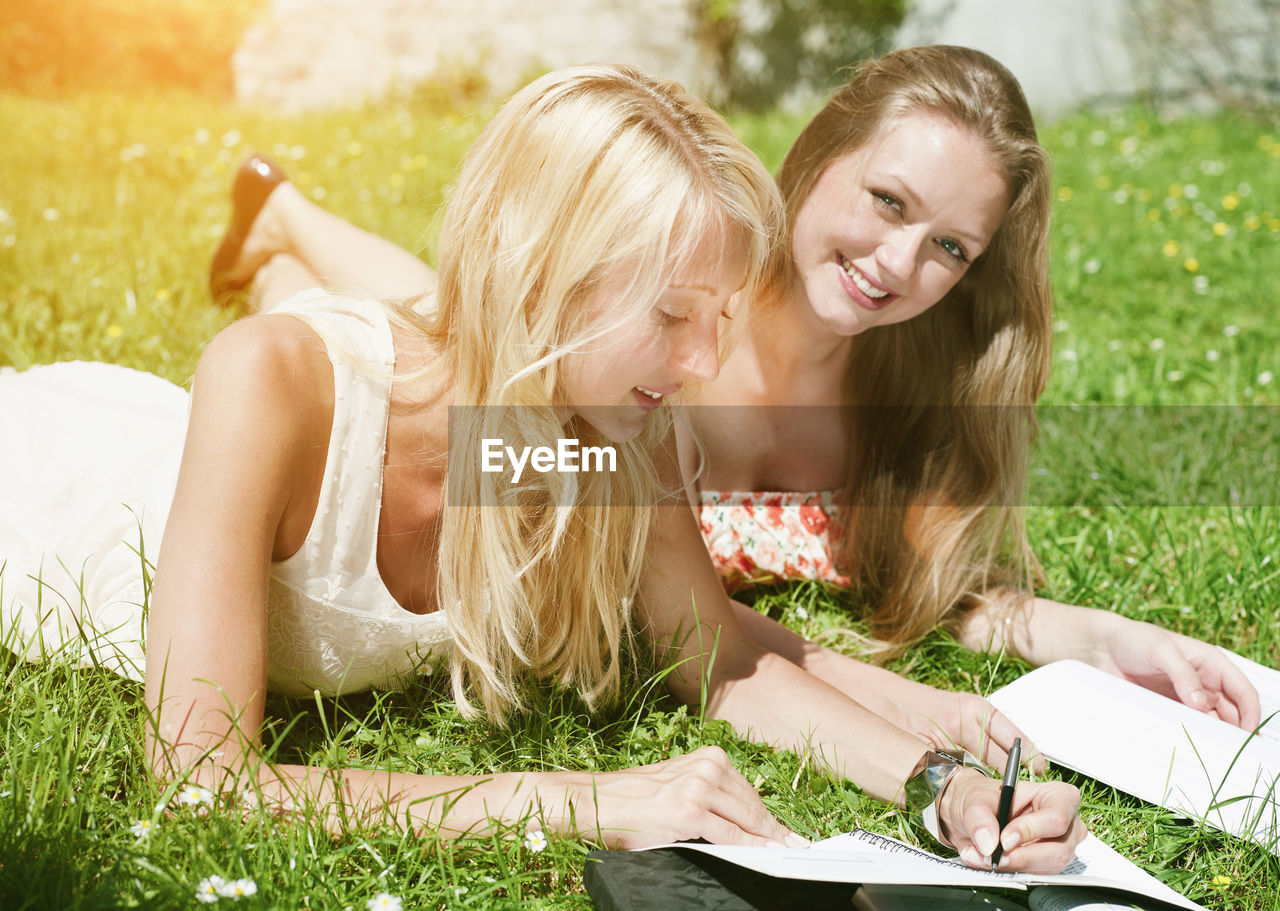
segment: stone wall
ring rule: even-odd
[[[696,91],[705,91],[711,69],[700,56],[688,0],[364,0],[271,0],[266,16],[247,33],[233,60],[237,98],[248,103],[290,111],[350,105],[461,67],[479,69],[499,95],[508,93],[534,70],[591,62],[631,63],[651,73],[678,80]]]

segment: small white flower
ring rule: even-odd
[[[1231,324],[1224,327],[1223,331],[1223,335],[1227,337],[1234,337],[1239,335],[1240,331],[1239,326]]]
[[[1210,350],[1206,351],[1205,356],[1206,360],[1213,362],[1217,362],[1220,358],[1220,352],[1211,348]]]
[[[810,616],[806,608],[802,607],[796,607],[794,612],[796,617],[801,621],[808,620]]]
[[[226,885],[222,877],[214,875],[201,880],[197,887],[196,900],[202,903],[212,903],[218,901],[221,894],[221,889]]]
[[[1095,146],[1101,146],[1105,144],[1107,140],[1107,135],[1105,131],[1101,130],[1095,130],[1089,134],[1089,142]]]
[[[1274,377],[1271,371],[1267,370],[1260,373],[1257,379],[1258,385],[1267,385],[1271,383]]]
[[[1060,352],[1060,357],[1063,361],[1070,362],[1076,362],[1078,359],[1078,353],[1072,349],[1065,349]]]
[[[1198,197],[1199,191],[1197,186],[1193,184],[1186,184],[1183,188],[1183,193],[1186,198],[1191,199],[1195,199]]]
[[[1112,352],[1120,351],[1124,345],[1123,341],[1119,339],[1112,339],[1107,344],[1107,349]]]
[[[524,844],[527,849],[535,853],[543,851],[547,846],[548,842],[543,830],[534,830],[527,833]]]
[[[213,793],[208,789],[203,787],[184,784],[176,796],[176,802],[183,806],[198,806],[211,803],[213,799]]]
[[[1210,287],[1210,281],[1208,277],[1203,275],[1197,275],[1193,281],[1193,288],[1197,294],[1207,294]]]
[[[1165,346],[1165,341],[1161,338],[1156,338],[1151,341],[1149,345],[1150,350],[1155,351],[1162,350]]]
[[[1101,270],[1102,266],[1101,261],[1095,257],[1085,262],[1083,268],[1084,272],[1091,275],[1096,274]]]
[[[221,140],[224,147],[230,148],[239,144],[242,137],[241,131],[233,129],[224,134]]]
[[[48,207],[42,213],[43,218],[47,221],[57,221],[60,217],[60,213],[56,208]]]
[[[385,892],[380,892],[367,902],[367,907],[368,911],[402,911],[402,898]]]
[[[130,827],[130,832],[139,840],[144,840],[149,837],[152,829],[152,822],[149,820],[137,820]]]
[[[226,882],[217,889],[220,896],[238,900],[243,897],[253,896],[257,893],[256,883],[253,879],[244,878]]]
[[[1183,377],[1183,372],[1178,370],[1171,370],[1166,373],[1166,379],[1171,382],[1175,382],[1180,381]]]
[[[1064,319],[1060,319],[1053,322],[1053,332],[1066,332],[1070,327],[1070,322]]]
[[[193,138],[195,142],[202,145],[210,141],[211,135],[210,131],[206,128],[201,127],[195,131]]]

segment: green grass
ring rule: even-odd
[[[247,151],[259,148],[281,159],[302,189],[354,222],[434,259],[434,221],[457,162],[488,112],[409,105],[289,119],[252,113],[182,94],[51,101],[0,95],[0,364],[17,367],[72,358],[110,360],[186,382],[203,343],[238,314],[210,306],[204,287],[208,258],[227,217],[230,171]],[[588,907],[580,880],[585,847],[556,840],[541,854],[503,837],[457,842],[373,830],[332,838],[310,823],[228,812],[160,814],[161,793],[142,771],[140,690],[102,673],[20,664],[5,656],[0,665],[0,908],[188,907],[201,878],[252,877],[260,892],[237,907],[362,908],[380,890],[404,897],[406,907]],[[1053,373],[1046,403],[1127,405],[1280,405],[1280,325],[1272,317],[1280,240],[1280,144],[1274,131],[1231,115],[1166,122],[1138,110],[1107,117],[1077,116],[1044,130],[1057,172],[1053,268],[1057,300]],[[1278,516],[1263,495],[1232,505],[1210,483],[1225,454],[1218,424],[1143,425],[1147,441],[1164,432],[1185,434],[1176,447],[1107,451],[1064,410],[1047,413],[1028,520],[1052,597],[1116,610],[1220,643],[1273,666],[1280,663],[1276,616]],[[749,745],[654,693],[637,679],[633,703],[593,723],[574,701],[553,697],[505,733],[460,720],[439,685],[324,702],[272,700],[269,741],[280,759],[439,772],[570,767],[608,769],[649,762],[708,743],[722,744],[780,818],[807,835],[822,836],[859,825],[908,836],[903,816],[809,770],[796,756]],[[1280,861],[1257,847],[1179,820],[1080,776],[1065,774],[1084,790],[1083,814],[1090,827],[1140,865],[1212,909],[1280,908]],[[988,692],[1025,670],[1013,662],[968,653],[937,636],[903,663],[916,678],[949,688]],[[810,634],[844,623],[842,599],[803,584],[759,599],[759,606]],[[773,169],[804,119],[772,114],[737,120],[744,136]],[[142,842],[129,829],[139,819],[155,823]],[[1269,461],[1265,438],[1243,437]]]

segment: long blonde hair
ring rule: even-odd
[[[986,54],[965,48],[934,46],[899,50],[863,64],[806,127],[786,157],[778,177],[788,215],[788,236],[770,261],[767,296],[782,293],[794,279],[789,227],[823,171],[837,158],[863,147],[904,115],[921,112],[940,115],[979,136],[1008,179],[1012,203],[990,245],[940,303],[911,320],[854,335],[845,389],[849,408],[847,502],[850,512],[840,560],[869,609],[873,652],[895,654],[941,623],[956,622],[963,608],[1031,586],[1039,572],[1026,540],[1020,507],[1030,447],[1036,430],[1033,406],[1047,378],[1051,328],[1051,293],[1048,273],[1049,165],[1024,96],[1013,74]]]
[[[455,696],[465,716],[483,712],[496,721],[524,706],[522,680],[545,679],[578,690],[589,706],[617,698],[621,655],[630,634],[630,612],[645,561],[651,509],[661,493],[652,456],[671,431],[666,408],[652,414],[637,439],[617,444],[618,472],[527,474],[518,486],[451,457],[454,452],[477,454],[483,437],[536,446],[575,436],[584,447],[611,443],[581,418],[564,419],[561,373],[565,355],[588,350],[611,328],[645,318],[660,294],[705,238],[718,236],[733,255],[746,248],[749,289],[757,283],[781,224],[781,200],[767,171],[714,112],[679,86],[618,66],[586,66],[554,72],[528,85],[504,105],[466,157],[442,222],[437,307],[427,331],[453,375],[455,408],[451,422],[447,504],[442,518],[438,595],[455,640],[451,670]],[[607,281],[612,319],[591,319],[592,304]]]

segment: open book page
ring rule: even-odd
[[[1217,828],[1252,839],[1276,852],[1280,843],[1275,786],[1280,767],[1280,741],[1259,737],[1078,661],[1060,661],[1041,667],[991,695],[990,701],[1024,731],[1052,762],[1075,770],[1149,802],[1186,814]]]
[[[1280,671],[1254,662],[1229,650],[1219,649],[1241,670],[1254,686],[1258,693],[1261,705],[1261,717],[1263,722],[1258,735],[1280,745]]]
[[[683,843],[663,845],[706,853],[755,871],[784,878],[851,883],[971,886],[1024,890],[1033,885],[1094,886],[1121,890],[1135,895],[1154,898],[1192,911],[1202,908],[1161,883],[1091,835],[1078,845],[1075,858],[1064,872],[1053,875],[998,873],[975,869],[919,849],[891,837],[858,830],[799,849],[780,847],[748,847]]]

